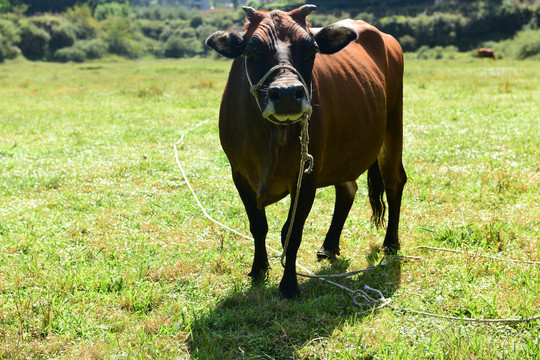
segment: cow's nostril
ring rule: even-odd
[[[268,96],[271,101],[275,102],[279,101],[280,97],[279,90],[274,88],[270,88],[268,92]]]
[[[305,92],[303,87],[298,87],[294,95],[296,99],[300,100],[304,98],[305,96]]]

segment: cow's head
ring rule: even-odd
[[[277,124],[285,125],[297,122],[307,115],[311,114],[311,75],[316,53],[331,54],[342,49],[358,36],[352,28],[335,24],[324,27],[313,35],[306,20],[306,16],[316,9],[316,5],[304,5],[290,12],[276,11],[269,12],[256,10],[249,7],[243,8],[247,15],[243,35],[225,31],[217,31],[206,40],[206,44],[222,55],[230,58],[245,57],[245,69],[252,93],[257,101],[263,117]]]

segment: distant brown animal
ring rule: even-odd
[[[339,242],[341,232],[357,191],[356,179],[367,170],[369,194],[375,223],[382,223],[385,210],[383,195],[386,190],[389,212],[389,220],[383,247],[393,254],[399,249],[398,230],[402,192],[407,178],[402,163],[402,141],[403,52],[395,39],[363,21],[345,20],[314,30],[306,21],[306,16],[315,9],[316,5],[304,5],[290,12],[277,11],[267,12],[244,7],[247,16],[243,35],[219,30],[206,40],[207,45],[226,57],[234,58],[221,104],[219,126],[221,144],[231,163],[233,181],[245,206],[255,244],[254,258],[250,276],[256,278],[264,276],[269,267],[265,242],[268,229],[265,207],[291,194],[291,200],[296,196],[301,154],[299,137],[309,116],[309,151],[314,158],[312,172],[303,176],[295,219],[291,225],[292,206],[282,232],[282,243],[292,225],[290,241],[286,250],[285,270],[279,288],[282,295],[288,298],[298,296],[299,290],[296,275],[296,256],[300,245],[304,224],[313,204],[317,187],[334,185],[336,193],[335,208],[329,231],[318,254],[320,258],[332,258],[340,253]]]
[[[481,58],[487,58],[496,59],[493,49],[489,48],[479,48],[478,51],[478,57]]]

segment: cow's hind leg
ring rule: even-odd
[[[390,254],[395,254],[400,247],[398,232],[400,215],[401,202],[403,190],[406,180],[406,174],[402,165],[401,161],[397,164],[383,160],[379,160],[379,164],[384,182],[388,206],[388,222],[387,229],[383,245],[383,249]]]
[[[388,222],[387,229],[383,245],[383,249],[390,254],[395,254],[400,247],[398,232],[402,194],[407,178],[402,162],[402,130],[401,119],[398,120],[387,131],[381,151],[378,158],[379,169],[384,183],[388,205]]]
[[[247,213],[250,225],[250,231],[254,239],[254,258],[251,271],[248,275],[255,280],[265,276],[269,266],[265,241],[268,230],[268,225],[265,210],[257,208],[257,199],[256,194],[251,188],[248,182],[240,174],[233,172],[233,179]]]
[[[357,189],[357,185],[355,181],[351,181],[335,185],[336,197],[335,206],[330,228],[326,236],[322,248],[316,253],[319,260],[328,258],[333,259],[340,254],[339,240],[343,227],[353,203]]]

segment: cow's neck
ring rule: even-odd
[[[260,164],[260,178],[259,187],[257,193],[257,198],[258,206],[262,207],[265,202],[267,202],[269,196],[273,196],[269,192],[272,186],[272,181],[275,181],[276,170],[284,159],[283,157],[288,144],[289,139],[291,138],[290,134],[292,129],[288,126],[271,126],[268,135],[267,149],[264,153],[265,155]]]

